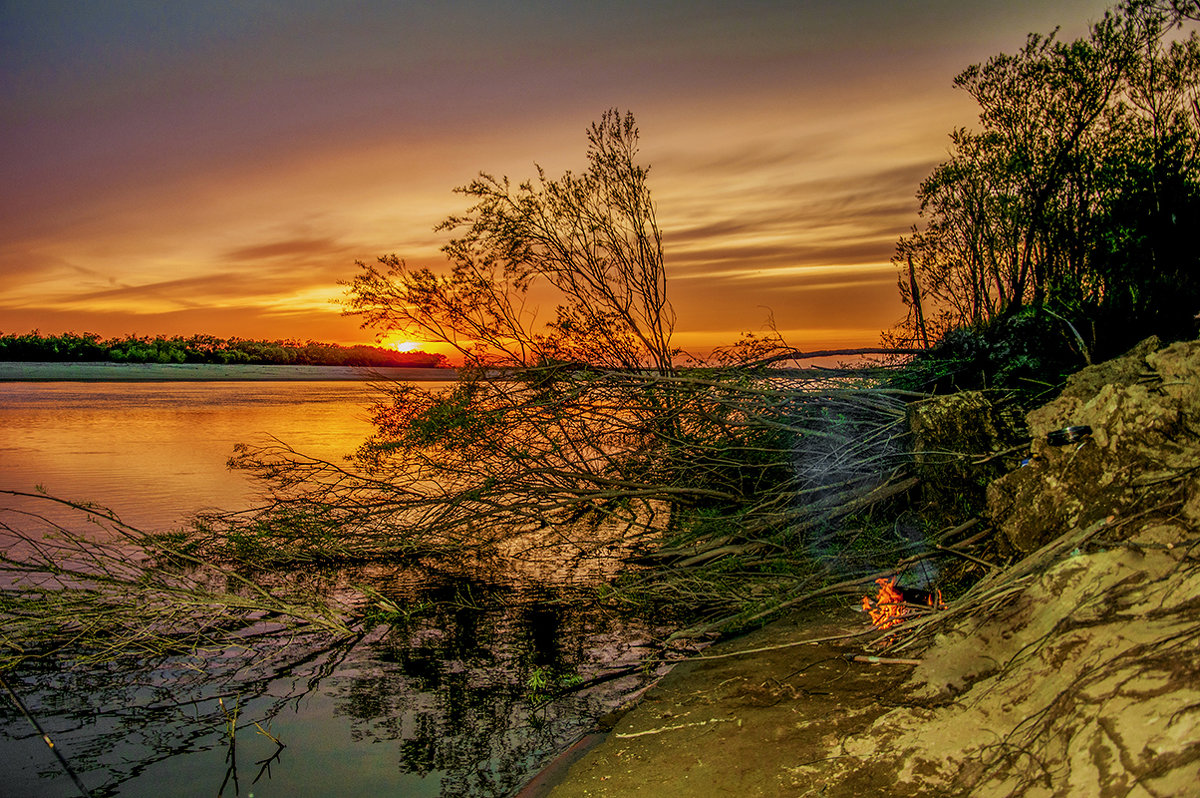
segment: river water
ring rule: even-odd
[[[542,580],[501,573],[448,574],[376,567],[300,573],[296,577],[336,585],[367,582],[397,603],[416,610],[408,623],[366,630],[354,640],[291,640],[280,667],[245,667],[216,681],[211,672],[168,661],[133,669],[125,666],[28,669],[6,676],[93,795],[414,796],[504,796],[512,793],[559,749],[646,682],[639,674],[549,701],[540,700],[536,685],[592,678],[637,662],[653,630],[639,621],[594,610],[588,586],[559,576]],[[199,509],[242,509],[255,503],[255,487],[244,475],[224,468],[235,444],[278,439],[307,454],[333,459],[352,451],[370,431],[368,408],[374,392],[367,382],[0,382],[0,489],[46,493],[110,507],[125,522],[147,531],[177,528]],[[7,696],[0,696],[0,796],[66,796],[80,793]],[[0,496],[10,525],[39,500]],[[233,746],[225,712],[237,707]]]
[[[39,485],[52,495],[94,502],[114,509],[125,522],[149,532],[174,527],[191,513],[210,508],[235,509],[252,504],[254,488],[244,475],[223,468],[236,443],[267,442],[271,435],[315,456],[338,458],[351,452],[371,432],[367,409],[373,394],[367,382],[213,382],[0,382],[0,488],[34,491]]]

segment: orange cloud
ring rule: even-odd
[[[1110,0],[991,3],[806,3],[565,5],[548,14],[536,5],[478,3],[470,13],[367,0],[352,16],[334,8],[260,9],[238,24],[176,4],[159,12],[157,34],[149,40],[112,19],[105,3],[65,12],[5,8],[0,24],[14,32],[0,51],[0,89],[13,113],[0,120],[6,181],[0,192],[0,328],[25,329],[323,338],[338,343],[370,342],[374,336],[339,314],[337,280],[353,276],[355,262],[394,252],[414,263],[440,264],[438,221],[465,208],[451,190],[482,171],[523,179],[541,162],[550,175],[583,167],[585,125],[615,103],[636,112],[660,217],[681,343],[705,348],[762,327],[768,314],[800,344],[869,343],[904,314],[887,264],[895,240],[916,221],[915,186],[946,153],[946,133],[975,114],[969,99],[949,86],[956,71],[1021,42],[1027,32],[1063,24],[1066,34],[1100,15]]]

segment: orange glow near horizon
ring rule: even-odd
[[[397,335],[395,336],[386,336],[381,340],[374,342],[366,342],[370,345],[381,347],[403,353],[421,353],[445,356],[451,365],[461,365],[461,355],[452,345],[441,342],[433,342],[414,340]]]
[[[71,11],[4,5],[0,23],[13,32],[0,54],[11,115],[0,123],[6,144],[0,162],[8,179],[0,190],[0,333],[80,333],[312,339],[351,346],[381,338],[457,360],[455,349],[361,328],[337,303],[356,265],[394,252],[412,265],[439,268],[449,234],[433,228],[467,206],[453,190],[484,172],[521,182],[543,167],[549,178],[586,169],[586,126],[615,104],[636,114],[663,241],[677,345],[701,355],[748,332],[780,331],[789,345],[805,350],[873,345],[905,315],[889,260],[897,239],[919,221],[914,192],[946,152],[948,132],[975,119],[974,103],[950,85],[956,72],[1061,24],[1066,39],[1103,14],[1111,0],[916,3],[762,3],[750,15],[731,4],[620,4],[610,9],[571,4],[549,19],[535,5],[480,3],[470,14],[369,0],[350,18],[333,6],[297,7],[278,16],[196,15],[173,3],[148,15],[95,4]]]

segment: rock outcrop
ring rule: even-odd
[[[1200,341],[1160,348],[1149,340],[1121,359],[1080,371],[1057,400],[1027,415],[1033,441],[1030,461],[988,487],[989,513],[1004,546],[1020,559],[971,588],[945,615],[910,634],[931,638],[907,687],[906,705],[879,716],[870,731],[841,740],[827,767],[812,770],[836,794],[856,767],[895,777],[895,795],[1048,796],[1200,796]],[[1087,425],[1091,434],[1052,435],[1063,427]]]
[[[1013,457],[995,454],[1010,451],[1029,438],[1023,422],[1011,406],[993,400],[993,396],[984,391],[962,391],[911,403],[907,413],[914,472],[920,480],[922,513],[932,526],[954,524],[982,510],[987,485],[1006,472]]]
[[[992,483],[988,489],[988,513],[998,530],[1002,551],[1026,555],[1072,528],[1087,525],[1113,514],[1156,506],[1182,491],[1196,496],[1200,489],[1200,356],[1200,342],[1184,342],[1156,350],[1157,340],[1149,339],[1122,358],[1087,368],[1072,376],[1059,398],[1026,416],[1033,442],[1027,465]],[[1087,427],[1091,431],[1072,442],[1054,445],[1054,432],[1069,427]],[[1189,520],[1200,520],[1190,505]]]

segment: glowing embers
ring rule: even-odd
[[[909,597],[900,589],[896,587],[896,578],[880,578],[875,580],[880,589],[874,603],[869,595],[863,597],[862,602],[863,611],[870,614],[872,625],[879,629],[887,629],[902,623],[910,614],[946,608],[940,590],[922,595],[923,601],[919,603],[910,599],[916,599],[916,596]]]

